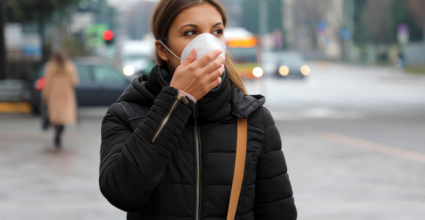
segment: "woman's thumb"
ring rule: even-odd
[[[193,62],[196,58],[196,50],[195,47],[183,62],[182,65],[185,66],[186,66]]]

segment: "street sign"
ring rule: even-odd
[[[340,30],[340,35],[342,39],[346,40],[350,39],[352,35],[351,30],[345,27]]]
[[[409,40],[409,28],[407,24],[403,23],[402,23],[397,26],[397,38],[400,44],[407,44]]]
[[[320,34],[325,34],[327,27],[327,23],[324,21],[318,21],[316,25],[317,32]]]

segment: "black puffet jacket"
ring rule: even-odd
[[[133,81],[116,103],[111,106],[103,120],[102,131],[100,175],[100,189],[109,202],[118,208],[128,212],[127,219],[134,220],[144,219],[165,220],[225,220],[227,214],[234,169],[236,146],[236,117],[248,118],[247,154],[243,184],[236,214],[236,220],[295,220],[297,215],[290,183],[288,176],[279,133],[269,112],[262,106],[266,99],[261,96],[247,96],[231,85],[225,72],[222,76],[222,83],[195,104],[189,98],[186,104],[178,97],[178,90],[169,86],[171,77],[166,69],[156,65],[149,76],[144,75]]]

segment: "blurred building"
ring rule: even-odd
[[[243,0],[223,0],[221,1],[227,10],[228,15],[229,17],[228,22],[228,26],[237,27],[241,26],[242,24],[242,22],[241,22],[243,10],[242,3]]]
[[[341,59],[343,48],[340,34],[341,28],[346,25],[346,14],[345,1],[339,0],[323,0],[319,1],[303,0],[283,0],[284,6],[284,16],[283,14],[284,27],[286,35],[286,42],[289,48],[302,51],[309,58]]]
[[[121,16],[119,21],[120,25],[120,29],[119,31],[120,35],[126,39],[141,40],[146,34],[150,33],[150,19],[152,14],[155,7],[158,2],[156,1],[137,1],[127,0],[125,5],[123,5],[120,9]]]

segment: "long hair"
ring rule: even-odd
[[[177,16],[184,10],[196,5],[208,3],[215,7],[221,15],[224,27],[227,23],[227,16],[223,5],[217,0],[161,0],[157,5],[153,12],[151,22],[151,30],[154,36],[157,40],[161,40],[164,44],[168,44],[168,33],[172,23]],[[230,82],[243,93],[248,94],[242,80],[233,64],[230,53],[227,50],[226,54],[225,67],[227,70]],[[160,58],[160,57],[156,52],[156,60],[158,64],[162,66],[167,66],[166,62]]]
[[[68,72],[69,68],[69,64],[70,62],[68,56],[65,51],[59,50],[61,51],[57,51],[52,54],[49,63],[50,63],[50,67],[53,73],[56,75],[66,74]]]

